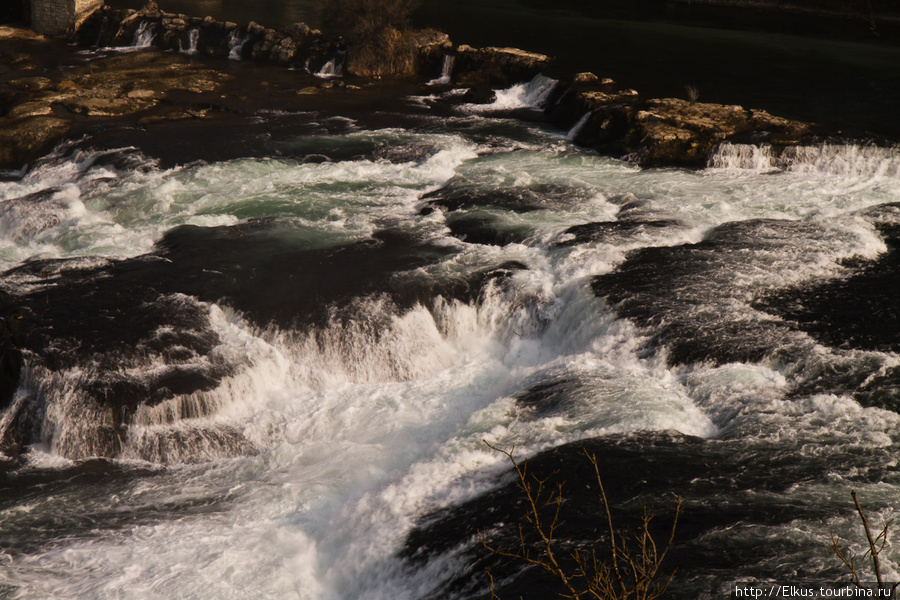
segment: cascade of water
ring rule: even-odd
[[[415,564],[397,558],[415,522],[496,485],[502,458],[485,449],[481,439],[524,453],[601,435],[672,430],[699,438],[727,434],[722,444],[687,443],[756,455],[760,441],[788,453],[797,432],[851,457],[857,448],[895,448],[899,416],[888,410],[865,409],[845,392],[786,395],[843,360],[875,384],[900,363],[895,353],[832,351],[749,303],[775,290],[838,276],[846,259],[877,260],[887,249],[871,222],[900,222],[893,209],[900,183],[896,148],[820,146],[787,149],[723,143],[705,171],[641,169],[581,151],[536,128],[502,141],[495,120],[467,114],[464,134],[443,137],[397,129],[316,136],[304,142],[333,161],[312,164],[286,157],[224,161],[163,171],[144,161],[129,168],[97,152],[65,153],[37,164],[21,181],[0,182],[0,230],[18,239],[0,259],[9,265],[37,258],[5,276],[3,292],[36,299],[57,366],[27,366],[19,389],[0,415],[0,435],[38,426],[44,442],[25,457],[40,477],[64,459],[114,454],[123,460],[85,462],[84,469],[114,469],[96,485],[60,482],[45,498],[23,488],[20,506],[0,505],[0,527],[11,541],[0,555],[0,585],[25,600],[90,596],[99,599],[155,593],[168,597],[221,598],[240,587],[260,598],[438,598],[443,573],[454,573],[461,555],[452,550]],[[101,280],[128,276],[129,269],[169,260],[164,279],[208,278],[212,286],[235,285],[242,298],[281,308],[275,290],[293,277],[285,261],[249,259],[258,215],[292,223],[258,246],[266,252],[290,246],[290,265],[311,248],[331,257],[357,248],[347,240],[366,239],[363,263],[398,279],[422,303],[400,309],[388,295],[363,293],[341,269],[339,304],[309,328],[290,329],[240,316],[241,305],[155,290],[144,302],[124,283],[123,305],[166,317],[130,345],[141,346],[126,363],[120,345],[65,364],[78,344],[101,330],[73,318],[73,298],[90,296]],[[782,526],[721,528],[692,543],[705,553],[719,549],[714,536],[747,538],[749,547],[800,529],[817,535],[835,523],[830,505],[822,519],[801,515]],[[388,227],[439,240],[427,252],[448,253],[438,262],[421,255],[409,263],[377,250],[389,238],[371,237]],[[809,507],[810,492],[831,496],[847,479],[814,481],[803,471],[799,489],[768,490],[765,500]],[[505,93],[510,107],[541,106],[555,82],[537,79]],[[722,363],[667,367],[665,354],[677,345],[713,355],[706,340],[715,340]],[[170,242],[197,236],[196,249],[174,261],[149,247],[166,231],[187,224]],[[486,268],[503,272],[462,296],[425,291],[447,280],[463,282]],[[657,327],[619,316],[629,305],[661,315],[671,345],[655,354]],[[423,161],[372,160],[372,148],[437,149]],[[506,245],[477,242],[473,225],[515,235]],[[110,251],[148,255],[115,268],[97,268]],[[140,404],[124,416],[105,404],[107,390]],[[52,298],[44,293],[94,269],[97,277]],[[709,502],[732,502],[734,485],[723,478]],[[882,177],[844,191],[839,175]],[[87,303],[86,316],[112,314],[114,305]],[[321,286],[321,302],[330,297],[322,277],[310,274],[301,285]],[[64,271],[46,257],[83,257]],[[167,387],[173,393],[145,403],[145,393]],[[792,570],[819,564],[793,554]],[[70,339],[52,320],[83,331]],[[217,248],[233,251],[236,260],[216,260]],[[181,394],[176,384],[209,380]],[[250,265],[273,265],[271,280]],[[574,138],[589,117],[585,114],[567,134]],[[427,195],[447,187],[443,205]],[[247,42],[232,31],[229,49]],[[769,482],[768,464],[760,459],[760,477]],[[169,463],[164,469],[135,460]],[[136,325],[125,318],[123,335]]]
[[[322,78],[333,78],[342,76],[342,72],[343,62],[338,62],[338,58],[332,58],[324,64],[321,68],[315,75]]]
[[[511,110],[526,108],[539,109],[543,108],[558,83],[557,80],[538,74],[529,82],[516,84],[504,90],[497,90],[495,102],[485,105],[480,105],[476,108],[471,105],[466,106],[478,111]]]
[[[592,113],[591,112],[587,112],[570,128],[566,135],[566,139],[571,141],[575,139],[580,133],[587,123]]]
[[[426,84],[430,86],[437,85],[444,85],[450,83],[452,75],[453,68],[455,61],[455,55],[449,54],[445,54],[443,58],[441,76],[432,80]]]
[[[781,170],[783,165],[781,164],[778,156],[770,145],[734,144],[726,142],[719,145],[709,157],[707,166],[712,169],[735,170],[747,170],[762,173]]]
[[[762,173],[784,171],[829,175],[844,178],[877,177],[900,178],[900,150],[896,147],[886,147],[853,144],[805,146],[788,147],[779,152],[769,145],[735,144],[726,142],[720,145],[710,156],[707,166],[712,169],[744,170]]]
[[[140,24],[135,32],[131,46],[139,48],[146,48],[152,46],[156,33],[154,25],[149,22],[145,21]]]
[[[244,46],[249,41],[250,37],[248,34],[241,35],[238,29],[234,29],[229,35],[226,41],[229,51],[228,58],[231,60],[241,60]]]
[[[526,88],[525,101],[527,105],[537,108],[542,108],[547,102],[551,93],[554,91],[558,81],[538,73],[529,83]]]
[[[99,47],[106,32],[108,28],[109,22],[108,17],[104,16],[102,20],[94,46]]]
[[[787,170],[808,173],[818,173],[845,178],[874,177],[900,178],[900,147],[882,147],[871,145],[847,144],[825,144],[818,146],[801,146],[785,148],[780,158]]]
[[[179,40],[179,44],[181,47],[181,52],[190,55],[196,55],[198,52],[198,46],[200,34],[199,28],[194,27],[188,33],[188,44],[185,49]]]

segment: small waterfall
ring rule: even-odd
[[[719,145],[709,157],[707,167],[711,169],[734,170],[745,170],[762,173],[782,170],[783,166],[776,153],[770,145],[734,144],[726,142]]]
[[[151,47],[156,35],[154,24],[145,21],[140,24],[135,32],[132,43],[132,47],[141,48]]]
[[[180,51],[185,54],[192,55],[196,55],[198,52],[198,46],[200,34],[199,28],[194,27],[188,33],[188,44],[187,48],[184,48],[179,40],[179,45],[182,46]]]
[[[442,69],[441,76],[428,82],[427,85],[431,86],[436,85],[445,85],[451,82],[453,68],[455,61],[455,55],[449,54],[445,54],[443,57]]]
[[[321,68],[315,75],[322,78],[327,78],[340,77],[342,74],[342,69],[343,63],[338,63],[337,58],[332,58],[324,64]]]
[[[781,161],[789,171],[808,173],[820,173],[840,177],[861,178],[859,177],[900,178],[900,147],[883,147],[871,145],[847,144],[825,144],[818,146],[802,146],[785,148],[781,156]]]
[[[490,110],[505,110],[525,108],[533,108],[538,109],[543,108],[558,82],[539,73],[530,82],[517,84],[505,90],[497,90],[495,103],[484,107]]]
[[[871,177],[900,178],[900,148],[852,144],[825,144],[814,146],[785,147],[780,153],[770,145],[734,144],[726,142],[720,145],[710,156],[707,165],[709,169],[742,170],[763,173],[786,171],[801,173],[815,173],[847,178]]]
[[[592,114],[591,112],[587,112],[576,122],[574,126],[570,128],[566,135],[566,139],[572,141],[576,139],[587,123]]]
[[[226,40],[229,51],[228,58],[231,60],[241,60],[244,46],[249,41],[250,37],[248,34],[241,35],[237,29],[233,29]]]
[[[108,17],[104,16],[102,20],[94,46],[97,47],[101,46],[102,41],[105,34],[108,28],[109,22]]]
[[[557,80],[549,78],[541,74],[537,74],[526,86],[525,91],[524,103],[528,106],[536,108],[541,108],[546,104],[549,97],[557,85]]]

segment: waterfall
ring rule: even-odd
[[[455,61],[455,55],[449,54],[445,54],[443,57],[441,76],[428,82],[427,85],[431,86],[436,85],[445,85],[451,82],[453,68]]]
[[[332,58],[324,64],[321,68],[315,75],[322,78],[342,77],[343,62],[338,62],[337,58]]]
[[[99,47],[101,45],[103,37],[107,30],[108,29],[109,21],[108,17],[104,16],[101,23],[97,37],[96,41],[93,46]]]
[[[506,89],[496,91],[496,99],[493,103],[484,105],[467,105],[468,109],[480,112],[500,110],[513,110],[527,108],[542,109],[558,83],[557,80],[538,74],[529,82],[516,84]]]
[[[179,46],[181,46],[181,52],[190,55],[196,55],[198,52],[198,46],[200,34],[199,28],[194,27],[188,33],[188,44],[187,49],[183,47],[179,40]]]
[[[241,36],[238,29],[234,29],[229,35],[226,41],[229,49],[228,59],[233,60],[241,60],[244,46],[249,40],[250,36],[246,34]]]
[[[145,21],[140,24],[135,32],[131,46],[139,48],[151,47],[156,34],[155,29],[152,23]]]
[[[763,173],[783,170],[779,158],[770,145],[734,144],[727,142],[719,145],[709,158],[707,166],[712,169],[735,170],[746,170]]]
[[[786,147],[780,153],[770,145],[734,144],[726,142],[720,145],[711,155],[708,162],[708,169],[745,170],[762,173],[786,171],[792,172],[829,175],[839,177],[877,177],[900,178],[900,150],[896,147],[882,147],[871,145],[848,144],[844,145],[824,144],[813,146]]]
[[[566,139],[572,141],[578,136],[583,129],[587,123],[592,113],[591,112],[587,112],[578,120],[572,128],[567,132]]]
[[[818,146],[802,146],[785,148],[781,156],[781,161],[787,170],[813,174],[817,173],[846,178],[871,177],[900,178],[900,147],[883,147],[871,145],[849,144],[823,144]]]

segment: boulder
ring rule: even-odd
[[[478,104],[490,104],[496,100],[496,92],[489,86],[483,84],[474,86],[468,89],[462,98],[463,103]]]
[[[615,156],[625,156],[642,166],[679,166],[695,168],[704,167],[712,151],[723,141],[749,135],[776,145],[797,144],[814,134],[814,125],[772,116],[764,111],[748,110],[740,106],[699,103],[674,98],[644,99],[634,90],[620,89],[611,80],[582,77],[561,94],[547,112],[548,119],[560,128],[569,129],[580,122],[579,128],[572,134],[575,142]]]
[[[121,98],[105,98],[77,97],[62,102],[63,106],[75,114],[93,117],[99,117],[120,116],[134,113],[149,108],[155,104],[154,100],[146,98],[133,98],[129,97]]]
[[[39,100],[21,103],[9,110],[7,117],[14,119],[37,116],[49,115],[52,114],[52,106],[49,102]]]
[[[49,152],[71,129],[71,121],[53,116],[47,115],[12,119],[3,119],[0,123],[0,168],[8,169],[19,168]]]
[[[548,56],[513,48],[490,47],[476,49],[466,45],[458,46],[454,78],[460,85],[471,86],[486,84],[495,87],[504,87],[516,82],[527,81],[550,66],[552,61]]]
[[[580,84],[598,82],[599,80],[598,76],[591,72],[580,72],[575,75],[573,79],[573,83]]]
[[[696,167],[705,167],[709,155],[721,142],[740,134],[756,133],[767,136],[770,142],[778,144],[797,143],[804,137],[812,134],[812,125],[773,117],[762,111],[751,111],[739,106],[698,103],[669,98],[648,100],[645,109],[637,112],[626,144],[637,156],[640,163],[648,166],[661,165],[676,165]]]
[[[452,45],[450,38],[446,33],[432,29],[420,30],[411,32],[412,42],[415,46],[418,56],[418,71],[426,75],[430,79],[439,77],[441,73],[445,54],[451,51]]]
[[[51,80],[45,77],[28,77],[11,80],[10,85],[19,89],[30,91],[42,91],[51,88],[53,84]]]

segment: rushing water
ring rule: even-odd
[[[690,541],[672,591],[681,597],[714,596],[737,577],[834,577],[837,571],[827,549],[829,531],[854,538],[848,490],[855,485],[878,517],[898,504],[898,345],[895,291],[900,155],[894,149],[833,145],[775,154],[770,148],[723,145],[705,170],[642,169],[574,147],[563,133],[507,118],[504,111],[543,101],[550,79],[500,92],[494,107],[439,108],[440,98],[420,97],[397,102],[396,126],[372,128],[335,114],[292,115],[305,126],[258,155],[165,167],[136,148],[98,148],[88,139],[62,146],[20,176],[0,183],[0,298],[33,311],[24,379],[0,419],[0,436],[31,435],[31,451],[0,468],[0,596],[19,599],[124,598],[397,599],[434,597],[465,570],[477,531],[455,531],[460,540],[418,562],[403,557],[423,518],[473,501],[503,483],[504,462],[482,439],[525,456],[581,440],[622,443],[651,491],[684,493]],[[633,434],[649,432],[694,436],[672,457]],[[261,139],[286,116],[271,113],[255,119]],[[884,553],[886,572],[896,578],[898,556],[891,546]]]

